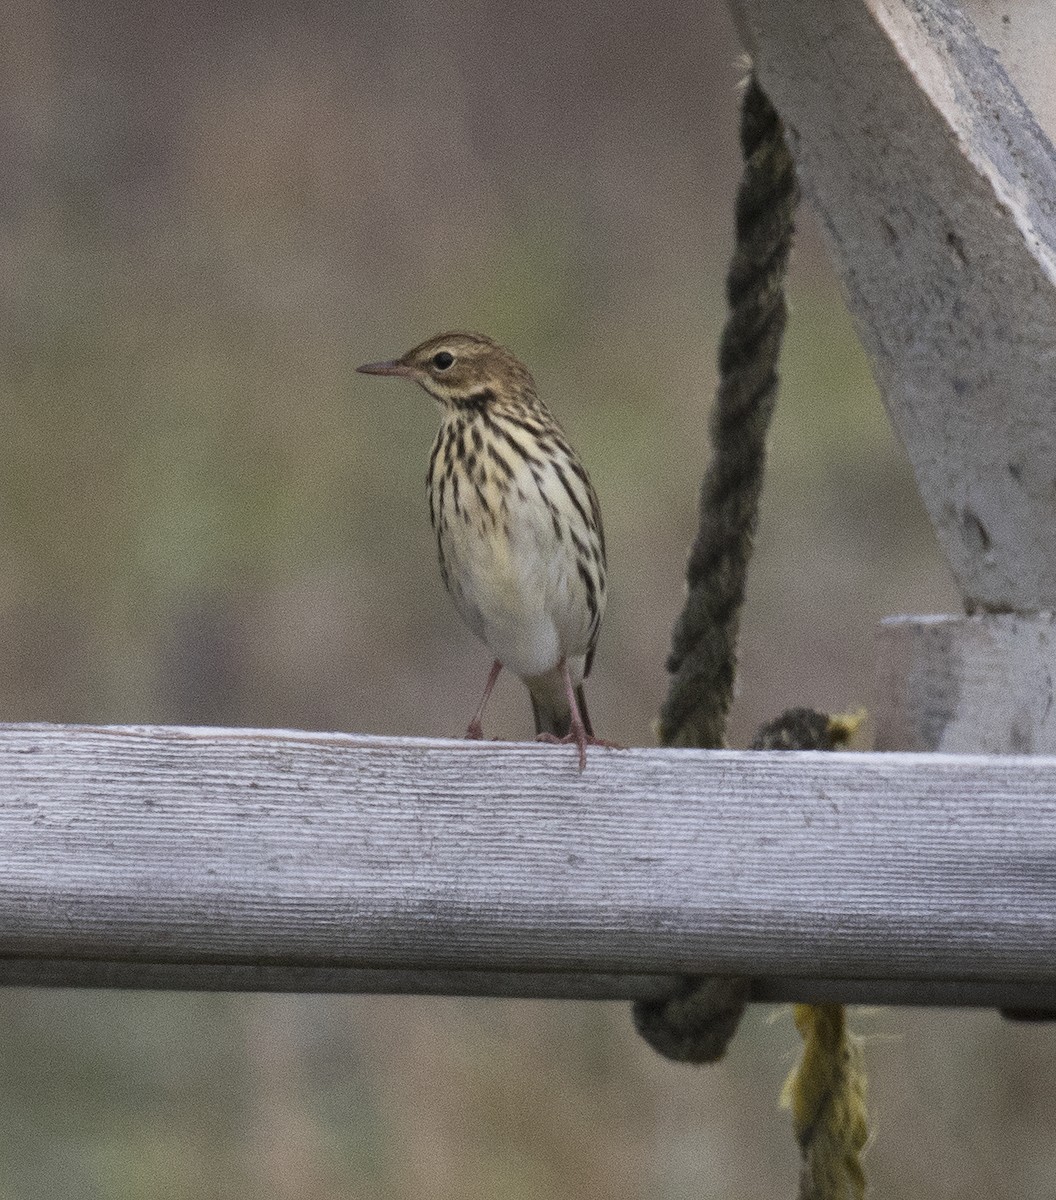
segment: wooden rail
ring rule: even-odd
[[[759,998],[1056,1007],[1056,759],[1046,757],[594,750],[582,775],[567,747],[248,730],[0,725],[0,982],[34,985],[321,991],[373,991],[612,998],[661,995],[685,972],[751,975]]]

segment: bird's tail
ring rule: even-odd
[[[571,731],[571,712],[563,692],[539,696],[530,691],[536,734],[548,733],[558,737],[566,737]],[[574,690],[580,714],[588,736],[593,738],[593,731],[585,700],[583,685],[581,684]]]

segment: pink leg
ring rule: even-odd
[[[567,661],[563,658],[560,663],[566,696],[570,707],[571,721],[570,739],[578,746],[580,771],[584,770],[586,765],[586,749],[588,742],[588,736],[584,725],[571,679]]]
[[[558,665],[561,671],[564,688],[570,711],[570,733],[562,738],[549,733],[537,734],[537,740],[557,744],[574,744],[578,747],[580,771],[584,770],[586,765],[586,749],[588,745],[601,746],[613,749],[623,749],[615,743],[604,741],[588,734],[579,707],[566,660],[562,659]]]
[[[483,738],[482,718],[488,700],[503,666],[500,661],[495,660],[490,671],[480,703],[468,727],[465,735],[466,739],[479,740]]]

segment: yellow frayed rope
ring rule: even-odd
[[[844,1006],[834,1004],[810,1005],[794,1005],[793,1016],[804,1043],[800,1061],[787,1080],[781,1094],[781,1104],[790,1110],[803,1161],[800,1177],[799,1200],[862,1200],[865,1194],[865,1178],[860,1159],[868,1138],[864,1058],[859,1040],[847,1031]],[[759,731],[752,746],[760,750],[845,750],[867,716],[864,710],[851,714],[826,714],[807,709],[792,709]]]
[[[865,1194],[865,1178],[860,1159],[868,1138],[863,1054],[859,1040],[847,1031],[844,1006],[835,1004],[813,1005],[794,1005],[793,1017],[804,1043],[802,1057],[782,1088],[781,1104],[790,1110],[803,1159],[798,1200],[862,1200]]]

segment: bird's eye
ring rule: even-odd
[[[454,361],[454,357],[449,351],[440,351],[433,356],[432,363],[437,370],[444,371],[451,367]]]

